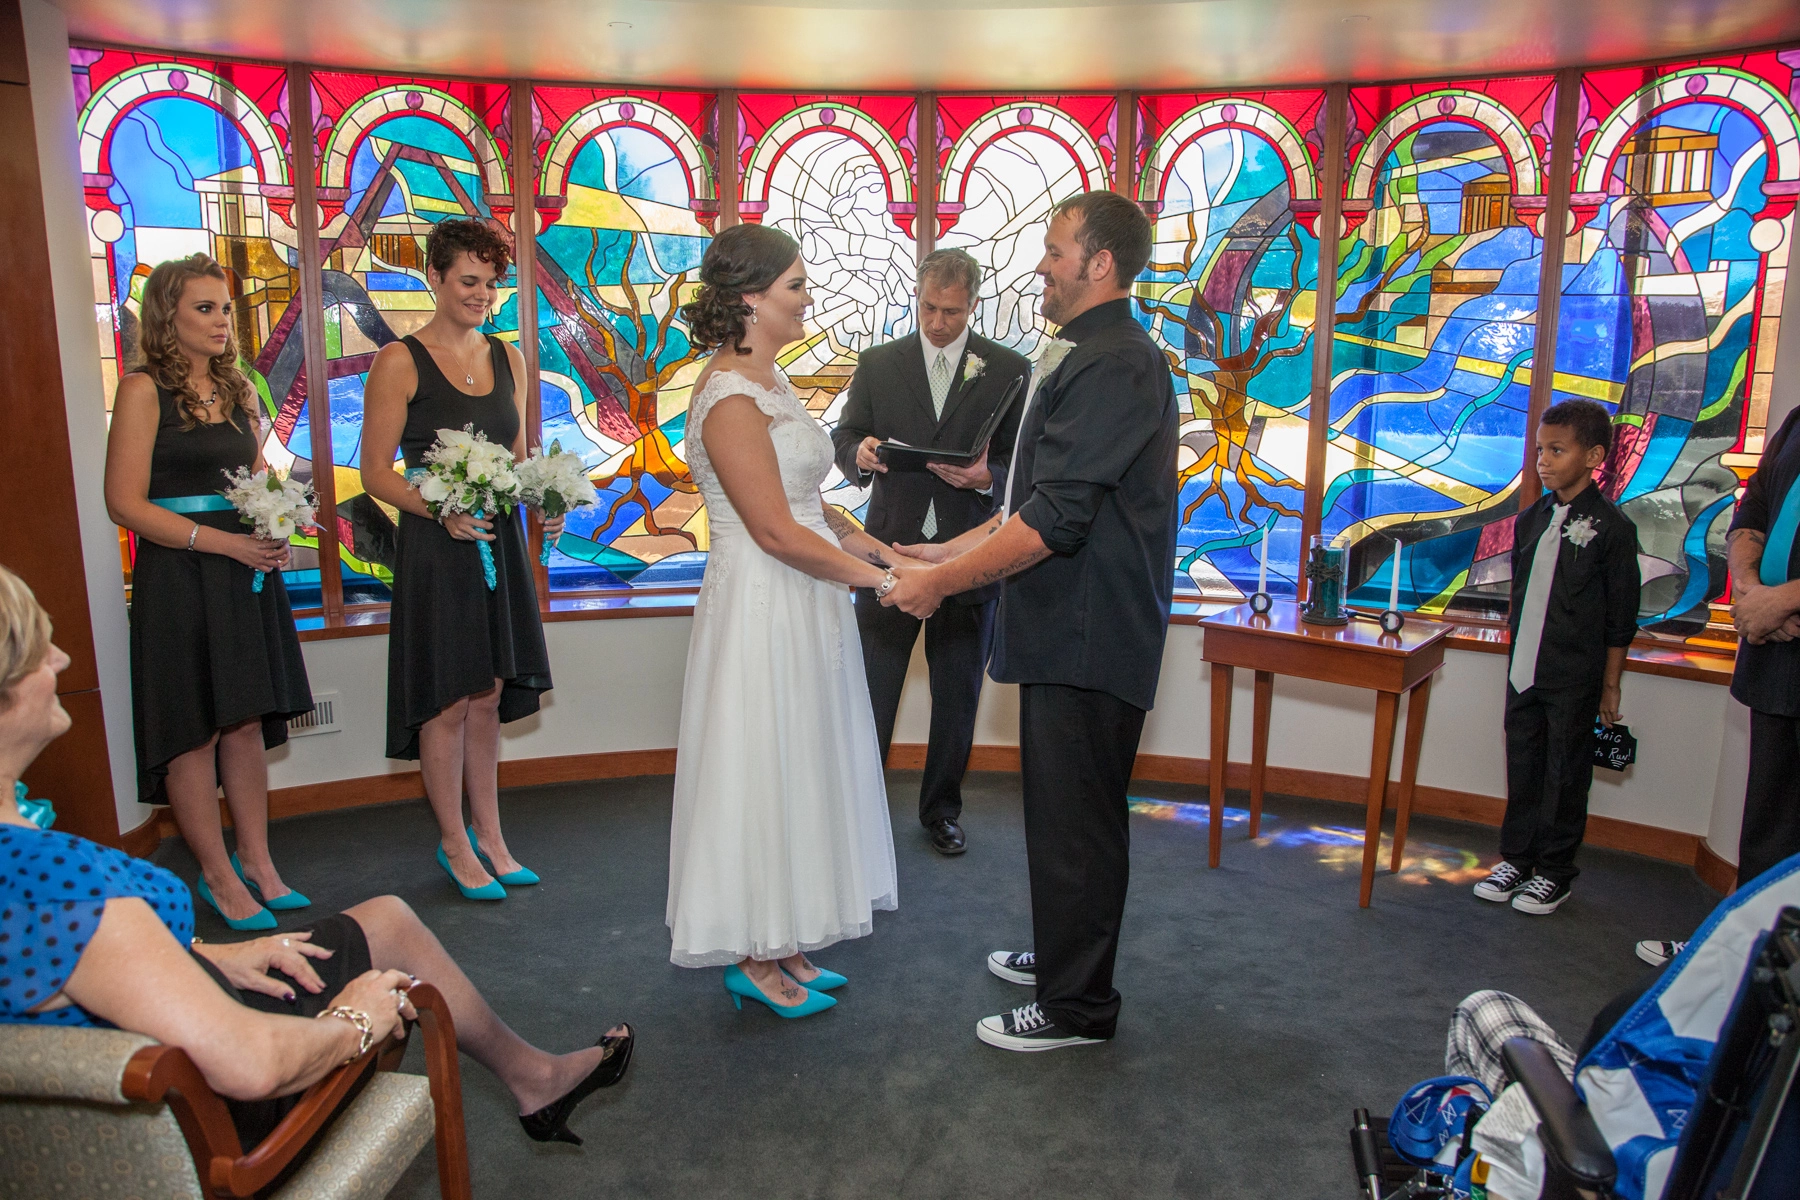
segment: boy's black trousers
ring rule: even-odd
[[[1580,873],[1573,860],[1583,840],[1593,768],[1594,729],[1602,689],[1598,682],[1591,686],[1548,688],[1533,686],[1521,694],[1508,685],[1504,724],[1506,748],[1508,801],[1501,829],[1500,850],[1503,858],[1529,877],[1534,872],[1559,883],[1570,882]]]

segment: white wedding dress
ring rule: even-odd
[[[822,516],[820,487],[833,465],[833,443],[780,377],[780,387],[769,390],[735,372],[719,371],[690,402],[685,431],[686,458],[709,513],[710,553],[696,607],[686,670],[675,785],[666,920],[672,935],[671,962],[692,968],[783,957],[871,933],[873,912],[897,907],[896,867],[884,780],[852,600],[846,587],[809,576],[767,555],[749,535],[712,470],[701,435],[707,412],[723,396],[745,394],[768,416],[785,492],[796,521],[836,543]]]

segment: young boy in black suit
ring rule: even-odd
[[[1611,418],[1600,404],[1579,399],[1553,405],[1543,413],[1536,435],[1537,471],[1546,495],[1517,517],[1512,557],[1511,648],[1505,718],[1508,800],[1501,830],[1501,862],[1474,889],[1476,896],[1534,915],[1549,915],[1567,899],[1578,870],[1573,861],[1584,835],[1592,773],[1595,718],[1610,727],[1620,716],[1620,684],[1629,645],[1635,634],[1641,580],[1635,526],[1593,484],[1593,471],[1606,460],[1612,437]]]

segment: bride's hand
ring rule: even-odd
[[[902,560],[890,568],[896,577],[895,584],[881,601],[884,606],[897,607],[915,618],[926,619],[933,615],[943,599],[933,584],[932,576],[936,573],[936,567]]]

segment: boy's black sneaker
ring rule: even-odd
[[[1019,952],[994,951],[988,957],[987,962],[989,971],[1001,979],[1017,984],[1035,986],[1035,953],[1031,951]]]
[[[1062,1032],[1048,1020],[1037,1003],[1033,1003],[1009,1012],[983,1018],[977,1024],[977,1038],[990,1045],[1003,1049],[1025,1052],[1047,1051],[1071,1046],[1101,1043],[1104,1039],[1071,1036]]]
[[[1480,898],[1499,903],[1505,903],[1526,884],[1526,875],[1507,861],[1502,860],[1492,870],[1488,876],[1474,887],[1474,894]]]
[[[1571,896],[1571,885],[1566,882],[1559,883],[1542,876],[1533,876],[1512,898],[1512,907],[1517,911],[1533,915],[1550,915]]]

